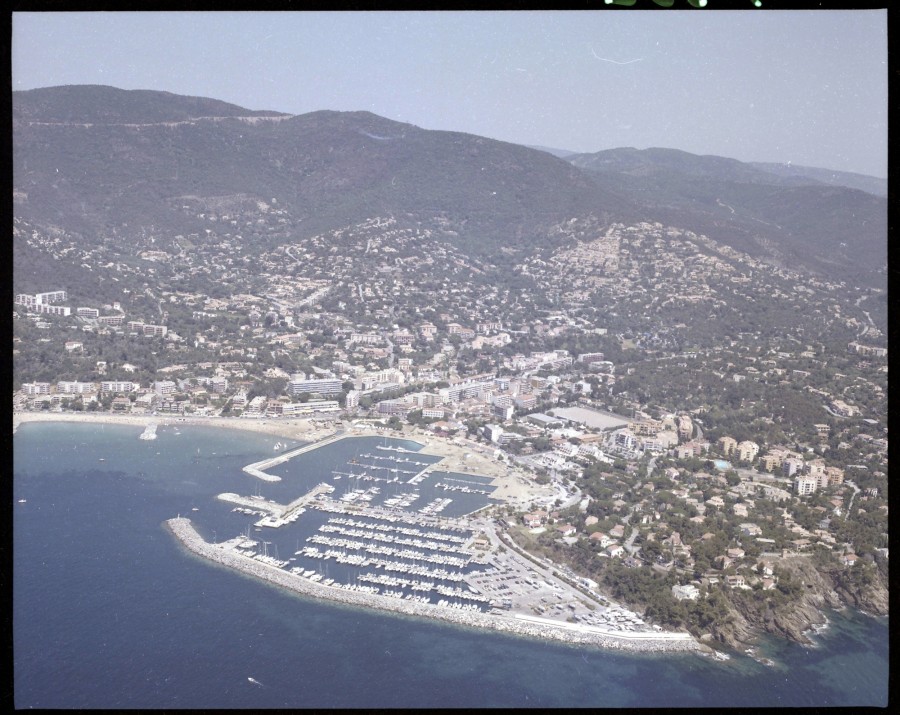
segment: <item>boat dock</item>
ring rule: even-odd
[[[286,506],[280,518],[287,520],[297,511],[303,509],[313,500],[322,495],[328,494],[334,491],[334,487],[324,482],[317,485],[311,490]]]

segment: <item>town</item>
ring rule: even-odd
[[[16,239],[104,275],[101,297],[73,285],[41,285],[14,297],[14,411],[85,412],[270,420],[304,418],[322,427],[365,426],[411,435],[427,433],[481,453],[540,490],[530,500],[492,505],[487,513],[518,547],[547,559],[641,611],[649,621],[729,642],[744,640],[765,608],[788,614],[811,586],[808,565],[831,579],[816,588],[817,604],[886,608],[888,546],[886,298],[878,288],[856,288],[763,262],[694,233],[656,223],[602,225],[590,218],[559,224],[553,241],[527,254],[510,252],[508,266],[455,248],[449,231],[387,216],[297,241],[291,240],[292,217],[274,200],[179,206],[201,232],[171,236],[148,234],[131,257],[62,233],[47,235],[17,218]],[[799,641],[803,628],[784,617],[774,629]],[[267,249],[252,255],[242,238],[251,235]]]

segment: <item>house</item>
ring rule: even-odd
[[[616,541],[603,532],[596,531],[589,536],[590,541],[600,543],[601,548],[605,548]]]
[[[734,563],[734,560],[726,555],[720,555],[715,558],[714,562],[719,569],[723,570],[727,568]]]
[[[840,400],[835,400],[831,403],[832,411],[836,414],[845,417],[851,417],[856,415],[859,413],[859,409]]]
[[[674,585],[671,590],[674,597],[678,600],[697,600],[700,594],[699,590],[696,586],[689,584],[685,585]]]
[[[556,527],[556,529],[561,535],[565,537],[574,535],[576,532],[576,528],[569,524],[564,524]]]
[[[612,538],[621,539],[624,535],[625,528],[623,524],[618,524],[612,528],[609,533]]]
[[[682,546],[682,542],[679,531],[674,531],[671,535],[662,541],[662,543],[668,546],[675,548]]]
[[[615,544],[608,547],[605,551],[609,557],[619,557],[624,553],[624,549],[621,544]]]
[[[852,553],[847,553],[841,556],[841,562],[846,566],[851,566],[855,565],[859,558],[856,554]]]
[[[725,576],[725,581],[729,587],[736,588],[742,588],[746,587],[745,580],[743,576],[739,574]]]

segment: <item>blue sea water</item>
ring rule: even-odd
[[[214,495],[226,491],[252,494],[259,482],[240,471],[245,464],[272,455],[276,437],[207,427],[160,427],[157,441],[141,441],[136,427],[56,423],[21,425],[14,439],[13,610],[15,704],[17,708],[554,707],[885,706],[888,698],[888,622],[848,611],[830,615],[831,626],[812,649],[769,639],[760,649],[779,664],[769,668],[736,653],[730,661],[717,662],[694,655],[633,655],[488,633],[401,616],[370,612],[304,598],[199,559],[185,552],[161,524],[175,514],[189,514],[205,535],[229,538],[242,526]],[[281,485],[262,484],[263,495],[278,501],[287,490],[292,462]],[[301,469],[315,483],[316,459],[312,456]],[[360,447],[347,439],[340,448],[355,453]]]

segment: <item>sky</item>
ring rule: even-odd
[[[324,109],[347,111],[365,110],[427,129],[460,131],[521,144],[588,153],[618,147],[664,147],[749,161],[782,162],[887,177],[887,14],[885,10],[721,10],[470,12],[123,12],[13,13],[12,89],[19,90],[70,84],[103,84],[125,89],[151,89],[224,100],[252,110],[268,109],[298,114]]]

